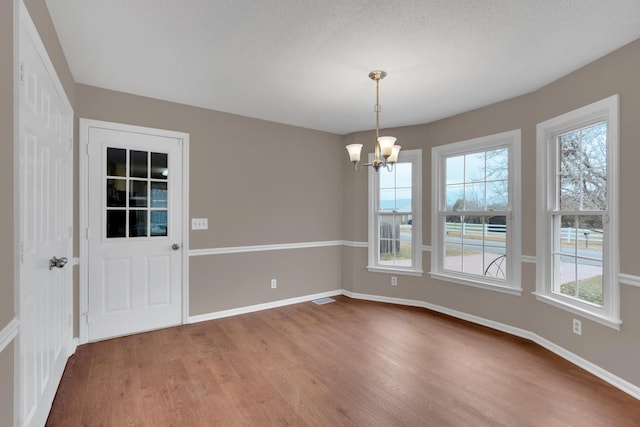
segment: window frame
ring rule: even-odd
[[[438,146],[432,148],[432,232],[431,269],[430,274],[432,278],[460,284],[519,296],[522,292],[521,281],[521,175],[521,130],[517,129],[500,133]],[[500,280],[468,273],[458,272],[444,269],[444,245],[445,231],[441,224],[442,217],[447,215],[445,195],[446,177],[446,162],[448,158],[480,152],[490,151],[499,148],[509,148],[508,174],[509,192],[509,202],[506,208],[506,221],[508,233],[506,237],[506,255],[510,261],[507,265],[504,280]],[[481,211],[482,216],[493,211]],[[480,213],[473,210],[470,215]],[[459,213],[464,214],[464,210]]]
[[[537,124],[536,130],[537,140],[537,238],[536,289],[534,293],[538,301],[544,302],[566,311],[579,315],[619,331],[621,323],[620,316],[619,269],[619,98],[617,94]],[[562,211],[557,209],[556,168],[560,155],[554,147],[556,137],[570,131],[579,129],[603,121],[607,123],[607,209],[603,213],[608,218],[603,237],[603,307],[597,306],[554,292],[553,248],[556,243],[553,219]]]
[[[379,237],[378,216],[390,212],[379,212],[379,172],[375,171],[373,167],[369,167],[368,180],[368,261],[367,270],[371,272],[386,273],[421,277],[423,273],[422,266],[422,149],[401,150],[396,163],[412,163],[412,267],[382,265],[378,263]],[[369,152],[369,162],[373,161],[374,154]]]

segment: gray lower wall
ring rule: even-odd
[[[190,282],[196,284],[190,288],[190,315],[196,315],[265,303],[341,289],[341,270],[342,246],[330,246],[328,247],[310,248],[216,255],[190,257]],[[277,289],[271,289],[271,279],[277,279]]]

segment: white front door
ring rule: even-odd
[[[182,320],[182,257],[183,247],[182,224],[182,151],[184,134],[110,123],[82,120],[80,128],[86,127],[88,151],[88,311],[86,317],[89,341],[93,341],[180,324]]]
[[[16,426],[44,426],[68,357],[73,352],[72,327],[72,266],[73,216],[72,211],[73,195],[73,111],[24,4],[20,1],[19,60],[19,85],[18,136],[19,140],[18,211],[17,223],[20,249],[19,276],[16,288],[19,322],[17,371],[18,391],[16,398]]]

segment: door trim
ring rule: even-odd
[[[182,184],[182,243],[183,249],[181,258],[182,278],[182,324],[188,323],[189,315],[189,221],[189,134],[182,132],[88,119],[80,118],[79,125],[79,237],[80,264],[79,269],[79,343],[84,344],[88,342],[88,330],[87,326],[89,269],[88,262],[88,243],[87,234],[89,219],[88,193],[89,189],[89,164],[88,157],[89,129],[94,128],[149,134],[179,139],[182,141],[182,171],[183,175]]]

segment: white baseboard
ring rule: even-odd
[[[2,352],[14,339],[17,336],[19,327],[19,321],[14,317],[7,325],[0,330],[0,352]]]
[[[633,384],[611,373],[587,360],[540,336],[532,332],[515,327],[444,307],[420,301],[366,294],[356,293],[347,290],[343,290],[343,294],[351,298],[416,307],[421,307],[484,326],[532,341],[570,362],[582,368],[601,379],[635,398],[640,400],[640,387]]]
[[[211,320],[243,314],[274,308],[310,301],[317,299],[339,295],[343,293],[342,289],[338,289],[330,291],[282,300],[232,309],[214,312],[200,315],[190,316],[189,319],[189,323],[194,323]]]

